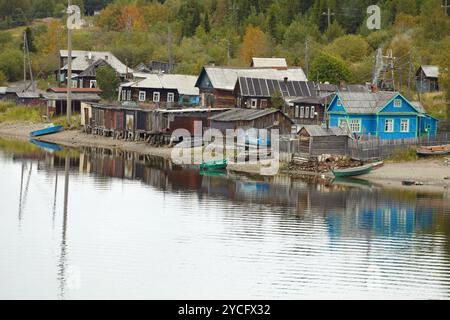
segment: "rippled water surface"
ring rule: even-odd
[[[233,174],[201,175],[194,169],[178,168],[161,159],[103,150],[83,149],[50,153],[28,144],[3,141],[0,145],[0,298],[94,299],[99,298],[175,299],[326,298],[450,298],[450,201],[448,193],[436,194],[381,190],[359,180],[324,185],[281,177],[277,178],[259,178]]]

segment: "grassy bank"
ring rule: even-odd
[[[24,122],[37,123],[42,121],[41,112],[40,107],[31,107],[27,106],[19,105],[9,102],[0,102],[0,123],[7,122]]]
[[[391,156],[386,159],[386,162],[392,162],[396,163],[405,162],[415,161],[418,160],[417,152],[416,151],[416,147],[411,147],[406,149],[400,148],[391,155]]]
[[[45,107],[35,107],[22,105],[18,105],[12,102],[0,102],[0,123],[24,123],[22,122],[31,123],[42,123],[44,120],[43,116],[46,112]],[[71,128],[76,129],[80,127],[81,123],[80,122],[81,120],[79,115],[73,115],[71,118],[71,125],[68,124],[66,116],[60,116],[54,117],[48,121],[57,125],[63,125],[66,129]]]

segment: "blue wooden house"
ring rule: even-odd
[[[418,103],[413,103],[409,101],[398,92],[338,92],[330,104],[327,110],[329,117],[329,124],[332,128],[336,126],[343,127],[347,127],[351,132],[357,136],[374,136],[380,139],[385,140],[405,139],[426,136],[435,136],[437,131],[437,122],[438,120],[427,114],[422,106]]]

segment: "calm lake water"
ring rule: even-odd
[[[348,181],[336,184],[320,184],[283,177],[262,178],[239,175],[202,175],[194,169],[179,168],[162,159],[97,149],[64,150],[53,154],[26,143],[0,141],[0,299],[95,299],[99,298],[174,299],[235,299],[372,298],[450,298],[450,195],[381,190],[361,181]]]

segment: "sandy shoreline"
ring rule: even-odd
[[[450,179],[443,179],[446,177],[450,178],[450,166],[445,165],[443,159],[424,159],[419,161],[400,163],[387,163],[382,167],[358,178],[366,180],[383,187],[392,188],[401,188],[410,190],[431,191],[448,191],[450,188]],[[163,157],[167,159],[171,159],[172,148],[166,147],[154,147],[142,142],[136,142],[126,141],[86,134],[79,130],[67,130],[59,133],[39,138],[37,140],[51,142],[68,147],[78,147],[82,146],[95,147],[114,148],[126,151]],[[29,139],[29,132],[42,128],[44,124],[34,124],[20,123],[8,124],[4,123],[0,125],[0,137],[26,141]],[[229,166],[229,170],[240,172],[255,174],[259,174],[260,167],[257,165],[247,164],[243,165],[235,164]],[[411,180],[419,182],[424,185],[404,187],[401,183],[405,180]]]

